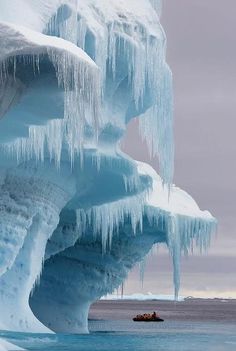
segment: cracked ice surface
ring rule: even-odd
[[[161,242],[166,243],[173,258],[175,293],[177,297],[180,284],[180,254],[191,252],[194,242],[202,251],[209,246],[211,234],[217,224],[209,212],[201,210],[190,196],[172,184],[174,152],[173,139],[173,119],[172,74],[165,60],[166,38],[160,22],[161,0],[129,0],[36,0],[2,0],[0,6],[0,151],[0,329],[42,332],[48,331],[73,332],[88,332],[87,320],[89,307],[95,300],[119,287],[126,278],[129,271],[136,263],[140,262],[153,246]],[[119,149],[119,143],[130,120],[139,117],[141,135],[147,142],[151,156],[159,156],[160,176],[149,166],[131,159]]]

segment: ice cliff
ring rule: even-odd
[[[87,320],[89,307],[95,300],[119,287],[126,278],[129,270],[149,252],[153,245],[163,242],[167,244],[173,259],[175,292],[177,297],[180,283],[180,272],[179,263],[181,254],[191,252],[194,242],[202,250],[208,247],[211,234],[215,227],[215,221],[208,211],[202,212],[190,196],[172,184],[174,152],[173,141],[173,125],[172,78],[170,70],[165,60],[166,40],[160,21],[161,0],[74,0],[1,0],[0,5],[0,167],[0,329],[39,332],[87,332]],[[159,157],[160,176],[149,166],[131,159],[120,150],[119,143],[130,120],[139,117],[141,135],[146,140],[151,155]]]

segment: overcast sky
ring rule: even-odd
[[[210,210],[219,222],[219,226],[217,238],[213,240],[211,249],[207,257],[194,257],[183,262],[182,295],[211,296],[219,296],[223,295],[236,297],[236,236],[235,226],[236,218],[236,105],[236,0],[163,0],[164,4],[162,19],[162,23],[167,35],[168,45],[168,62],[172,68],[174,80],[175,110],[175,145],[176,149],[175,170],[175,183],[190,193],[198,203],[201,208]],[[169,264],[169,259],[161,250],[158,256],[149,259],[143,292],[151,291],[155,293],[171,293],[171,268]],[[137,127],[133,123],[129,130],[125,147],[127,152],[137,159],[149,162],[146,148],[138,139]],[[141,290],[137,281],[138,273],[135,269],[126,285],[126,293]],[[150,162],[155,166],[155,161]]]

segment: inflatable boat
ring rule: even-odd
[[[139,315],[133,318],[134,323],[135,322],[164,322],[164,320],[158,316],[153,317],[155,316],[141,315]]]

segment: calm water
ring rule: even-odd
[[[120,351],[124,350],[135,351],[218,351],[236,351],[236,326],[230,324],[187,322],[183,322],[145,323],[136,323],[129,321],[90,321],[90,329],[91,333],[88,335],[46,335],[4,332],[0,332],[0,336],[4,337],[10,341],[28,350],[53,351],[114,351],[112,350]]]

